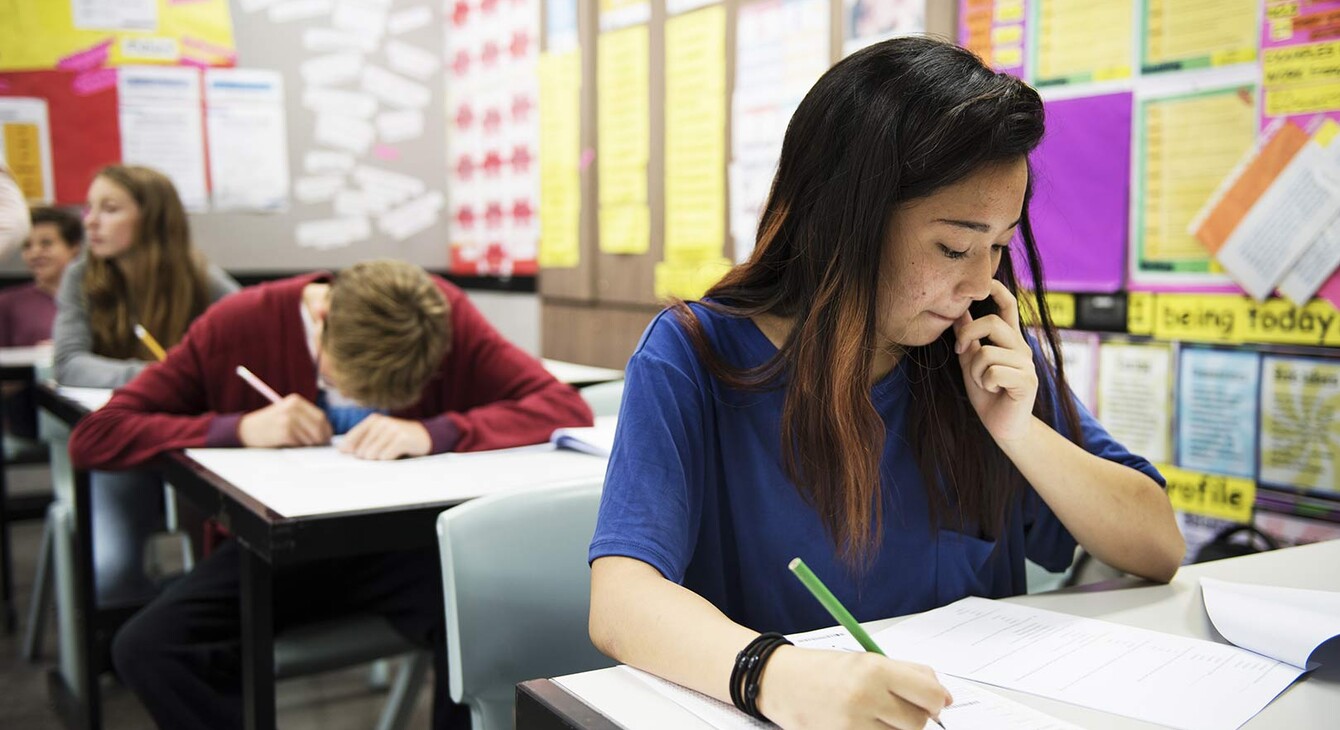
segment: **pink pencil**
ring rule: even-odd
[[[257,391],[272,403],[277,403],[283,399],[269,386],[265,383],[257,376],[244,366],[238,365],[236,368],[236,373]]]

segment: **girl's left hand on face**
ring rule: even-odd
[[[967,312],[953,323],[958,356],[970,402],[988,430],[998,443],[1013,441],[1025,435],[1030,424],[1038,385],[1038,379],[1031,350],[1021,331],[1017,300],[1001,282],[992,280],[990,296],[997,302],[999,313],[975,319]],[[980,342],[984,337],[988,344]]]

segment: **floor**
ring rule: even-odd
[[[40,520],[11,524],[15,602],[19,612],[19,628],[13,636],[0,633],[0,728],[22,728],[26,730],[56,730],[62,727],[47,701],[46,674],[56,663],[56,640],[54,606],[48,616],[43,656],[34,664],[22,657],[23,634],[28,620],[28,604],[42,532]],[[277,690],[278,726],[287,730],[348,730],[373,728],[384,703],[385,690],[372,687],[370,670],[366,667],[283,681]],[[152,722],[134,695],[119,685],[111,675],[104,675],[102,685],[105,729],[124,730],[153,727]],[[49,489],[49,476],[44,467],[22,467],[9,469],[10,494],[18,494]],[[410,728],[428,728],[431,700],[427,689],[418,699]]]

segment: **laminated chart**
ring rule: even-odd
[[[0,71],[57,69],[77,71],[132,64],[179,64],[199,66],[232,66],[237,62],[229,0],[21,0],[3,4],[4,22],[0,22]]]
[[[1030,58],[1033,64],[1032,81],[1036,86],[1041,86],[1121,79],[1131,77],[1133,64],[1134,0],[1038,0],[1031,5],[1030,30]]]
[[[1209,253],[1187,228],[1245,152],[1253,146],[1256,134],[1255,88],[1249,84],[1138,100],[1135,119],[1136,139],[1133,174],[1134,199],[1130,275],[1134,284],[1191,284],[1226,283],[1228,279],[1219,272]]]
[[[1252,351],[1218,350],[1185,347],[1181,352],[1177,393],[1177,463],[1184,468],[1248,478],[1254,478],[1255,466],[1259,355]]]
[[[1263,129],[1274,118],[1287,118],[1310,132],[1312,120],[1321,115],[1340,121],[1340,0],[1311,0],[1305,3],[1294,0],[1266,0],[1261,26],[1261,37],[1264,96],[1261,123]]]
[[[1027,20],[1023,0],[959,0],[958,43],[974,52],[996,70],[1024,77],[1024,48]]]
[[[51,203],[54,197],[53,168],[48,104],[45,99],[26,97],[0,97],[0,159],[9,169],[26,200],[34,202]]]
[[[1142,50],[1141,66],[1144,73],[1192,69],[1255,61],[1257,56],[1258,0],[1146,0],[1142,24],[1141,44]]]
[[[639,254],[649,251],[650,234],[647,167],[650,143],[649,76],[649,39],[647,25],[639,25],[619,30],[600,33],[597,44],[597,143],[599,246],[604,253]]]
[[[1097,415],[1112,436],[1131,451],[1157,463],[1170,462],[1170,427],[1172,355],[1170,346],[1160,344],[1130,344],[1104,341],[1099,350]]]
[[[571,268],[577,266],[580,254],[579,233],[581,202],[580,167],[580,116],[581,50],[573,49],[560,53],[542,53],[539,62],[540,86],[540,219],[539,266],[547,268]]]
[[[1260,481],[1269,484],[1306,489],[1340,491],[1340,406],[1340,364],[1326,360],[1266,356],[1264,360],[1261,395]]]
[[[723,257],[725,209],[725,133],[726,127],[725,8],[720,4],[666,20],[665,69],[666,73],[665,124],[665,258],[655,268],[655,289],[658,299],[670,296],[698,298],[730,265]]]

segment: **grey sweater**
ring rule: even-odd
[[[114,388],[125,384],[135,377],[149,363],[139,360],[120,360],[97,355],[92,352],[93,339],[88,319],[87,304],[83,289],[85,258],[81,257],[66,268],[57,295],[57,314],[53,329],[55,349],[55,378],[62,385],[83,387]],[[236,281],[211,262],[206,271],[208,294],[211,304],[240,289]]]

